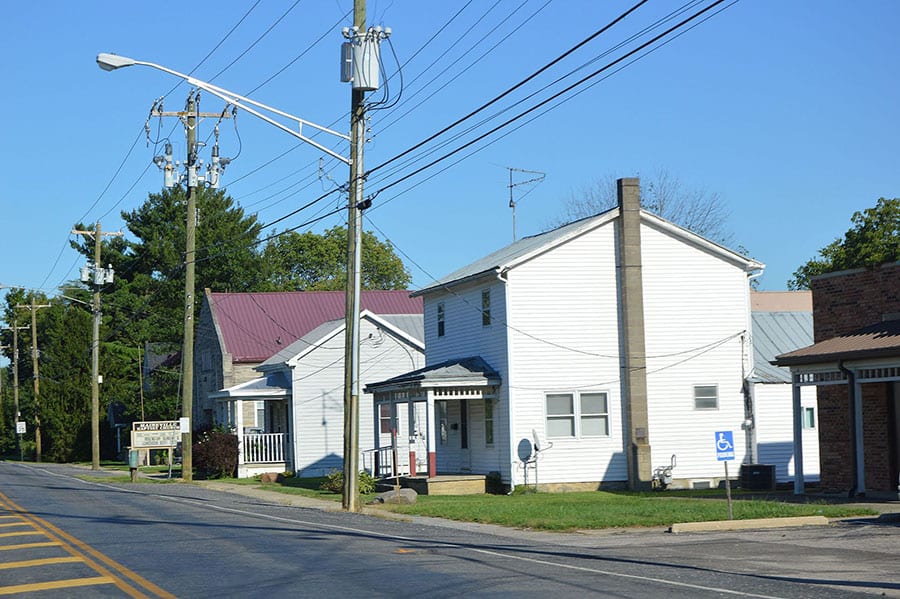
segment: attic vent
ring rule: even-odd
[[[884,322],[891,321],[900,320],[900,313],[887,313],[882,315],[882,321]]]

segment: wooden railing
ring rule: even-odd
[[[284,462],[284,433],[263,433],[261,434],[244,434],[242,439],[243,443],[243,463],[277,463]]]

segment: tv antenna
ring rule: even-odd
[[[541,182],[545,179],[546,173],[542,172],[511,167],[506,167],[509,172],[509,206],[512,210],[512,222],[513,242],[517,240],[516,229],[516,209],[517,203],[514,199],[513,188],[534,183],[536,184]],[[514,182],[514,172],[534,175],[538,175],[527,180]],[[531,188],[521,197],[519,201],[529,194],[535,188]]]

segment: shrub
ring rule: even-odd
[[[338,494],[343,493],[343,470],[332,469],[320,486],[321,490],[327,491]],[[375,492],[376,482],[374,477],[365,471],[360,471],[358,478],[359,494],[369,494]]]
[[[193,444],[192,449],[193,466],[199,475],[209,479],[231,477],[236,475],[238,456],[238,439],[236,435],[216,430],[197,434],[197,442]]]

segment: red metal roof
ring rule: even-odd
[[[345,318],[345,293],[341,291],[322,291],[318,292],[217,293],[209,293],[210,305],[224,342],[224,351],[230,353],[234,362],[261,362],[325,322]],[[405,290],[393,291],[378,290],[361,292],[361,308],[377,314],[423,314],[422,298],[409,298],[410,292]]]

